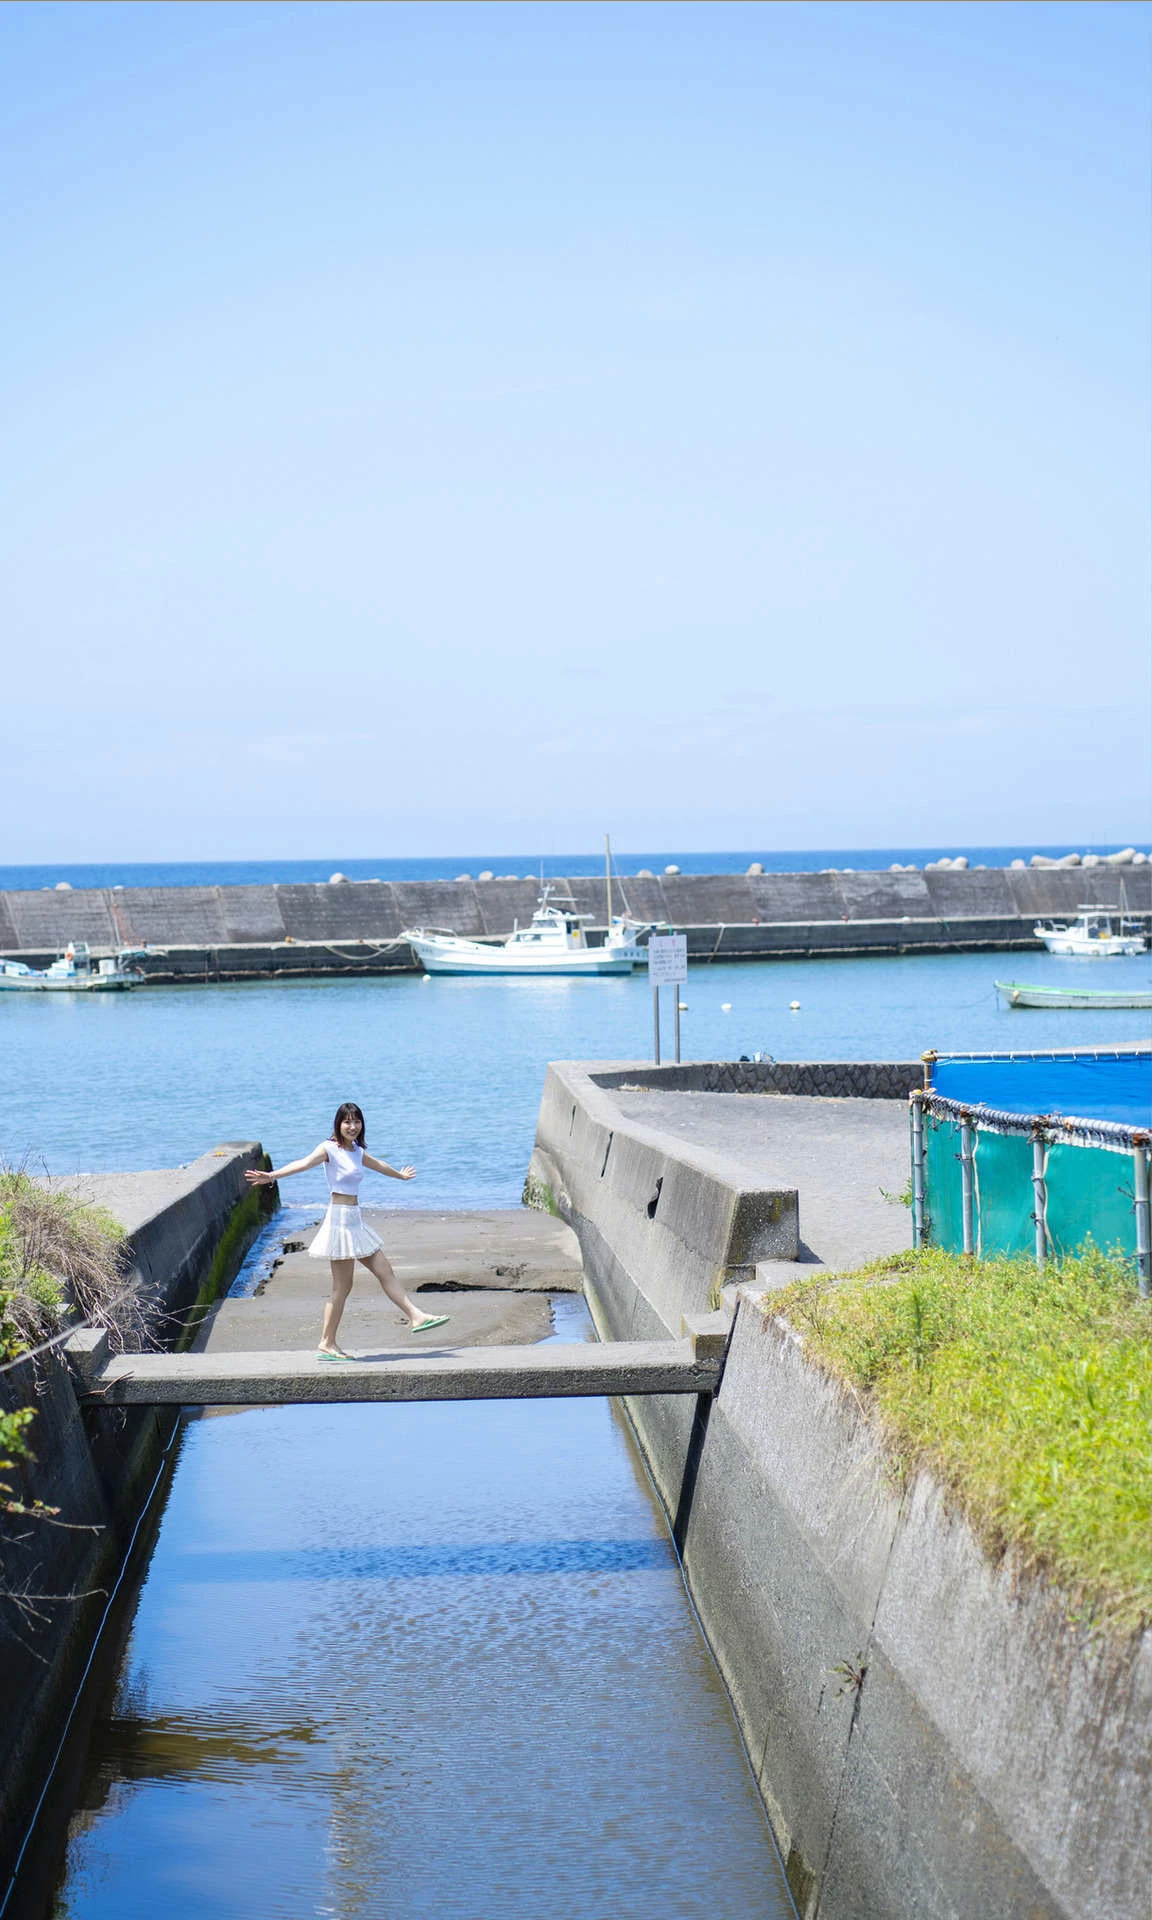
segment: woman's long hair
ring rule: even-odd
[[[360,1130],[356,1144],[363,1149],[366,1144],[366,1132],[363,1113],[355,1102],[344,1102],[338,1107],[333,1124],[331,1137],[337,1144],[342,1146],[341,1124],[344,1120],[359,1121]]]

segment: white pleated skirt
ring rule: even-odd
[[[337,1260],[362,1257],[383,1249],[382,1242],[364,1222],[359,1205],[353,1206],[331,1203],[319,1232],[308,1249],[309,1256],[319,1260]]]

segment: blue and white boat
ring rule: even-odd
[[[624,915],[613,916],[603,945],[589,946],[583,926],[587,917],[567,908],[548,904],[552,889],[545,884],[530,925],[496,942],[477,941],[448,931],[420,928],[407,930],[402,934],[429,973],[484,975],[629,975],[634,967],[648,964],[646,949],[637,940],[648,928]]]
[[[46,970],[36,970],[15,959],[0,959],[0,992],[99,992],[122,991],[138,985],[143,977],[142,973],[125,965],[126,961],[139,955],[140,949],[121,948],[115,955],[95,959],[85,941],[71,942]]]

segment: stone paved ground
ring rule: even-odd
[[[798,1190],[803,1261],[844,1268],[911,1245],[910,1210],[884,1200],[881,1188],[899,1194],[910,1177],[908,1111],[904,1101],[712,1093],[625,1092],[614,1088],[609,1096],[626,1118],[727,1157],[745,1184]],[[792,1262],[764,1263],[786,1278]]]
[[[435,1336],[456,1346],[530,1344],[550,1336],[554,1326],[549,1292],[578,1292],[582,1285],[582,1266],[576,1237],[562,1221],[524,1209],[452,1212],[365,1209],[365,1220],[379,1236],[403,1286],[427,1312],[450,1314],[450,1325]],[[330,1284],[328,1263],[313,1260],[298,1244],[275,1270],[256,1298],[223,1301],[200,1329],[194,1351],[221,1352],[308,1350],[315,1345]],[[352,1350],[411,1341],[415,1352],[421,1336],[408,1336],[403,1315],[387,1300],[372,1274],[357,1264],[352,1295],[340,1326],[340,1342]],[[300,1239],[312,1239],[313,1226]]]

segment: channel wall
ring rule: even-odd
[[[486,881],[382,882],[0,892],[0,953],[43,966],[70,941],[85,940],[97,954],[142,944],[154,949],[140,964],[146,978],[157,982],[410,971],[419,964],[402,936],[406,929],[437,927],[478,939],[499,939],[530,920],[539,894],[535,879]],[[613,910],[686,932],[692,958],[754,959],[819,955],[1036,948],[1032,927],[1037,917],[1067,917],[1082,903],[1116,906],[1122,880],[1129,910],[1152,926],[1152,866],[1084,869],[937,869],[915,872],[840,872],[630,877],[613,883]],[[591,943],[602,940],[606,917],[605,882],[591,876],[555,879],[552,900],[587,916]]]
[[[592,1307],[605,1338],[657,1338],[681,1333],[682,1318],[718,1309],[732,1324],[723,1381],[714,1401],[630,1400],[628,1411],[673,1524],[690,1590],[733,1702],[802,1920],[1147,1920],[1152,1910],[1152,1840],[1145,1810],[1152,1765],[1152,1636],[1117,1644],[1070,1623],[1060,1598],[1009,1560],[993,1565],[926,1473],[900,1493],[886,1470],[876,1433],[854,1399],[808,1362],[796,1331],[766,1309],[755,1263],[779,1259],[799,1238],[799,1195],[767,1185],[751,1190],[712,1154],[621,1117],[612,1085],[669,1085],[651,1067],[558,1065],[548,1068],[528,1186],[538,1204],[554,1203],[580,1239]],[[895,1097],[920,1081],[918,1062],[892,1068],[836,1067],[841,1097]],[[831,1068],[793,1069],[789,1093],[817,1093]]]
[[[31,1403],[36,1415],[27,1436],[36,1458],[19,1473],[21,1500],[58,1509],[57,1520],[7,1517],[0,1538],[0,1641],[4,1710],[0,1717],[0,1901],[111,1593],[123,1568],[176,1421],[170,1411],[149,1409],[81,1410],[62,1351],[58,1348],[0,1376],[0,1411]],[[86,1201],[106,1207],[126,1231],[130,1279],[141,1288],[160,1345],[178,1345],[189,1312],[209,1280],[225,1287],[261,1223],[261,1205],[250,1198],[243,1173],[263,1160],[258,1143],[233,1143],[206,1154],[184,1168],[144,1174],[79,1176],[60,1182]],[[41,1596],[21,1608],[11,1595]]]

